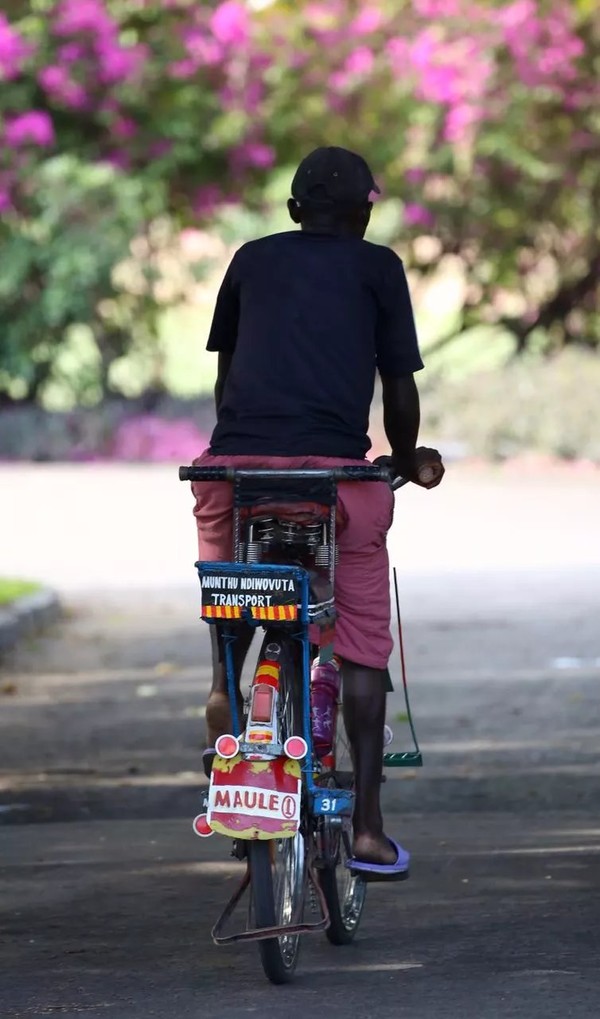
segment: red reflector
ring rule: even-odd
[[[216,753],[221,757],[228,759],[236,756],[239,750],[239,742],[234,736],[226,734],[221,736],[216,740],[215,747]]]
[[[295,760],[300,760],[306,756],[308,749],[306,741],[302,737],[292,736],[286,740],[284,747],[284,751],[287,756]]]
[[[201,837],[208,837],[213,834],[213,832],[207,821],[207,814],[203,813],[196,817],[193,822],[193,829],[195,833]]]
[[[266,723],[271,721],[273,702],[273,688],[262,684],[258,684],[254,688],[251,717],[252,722]]]

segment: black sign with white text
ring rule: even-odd
[[[249,607],[269,608],[275,606],[296,605],[299,600],[298,582],[291,576],[277,575],[250,569],[245,573],[225,573],[217,569],[207,570],[203,568],[200,573],[203,606],[244,608]]]

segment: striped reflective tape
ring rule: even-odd
[[[249,607],[252,617],[259,620],[268,620],[291,621],[296,620],[298,616],[298,607],[294,605],[283,605],[281,606],[269,606],[263,607],[255,606]],[[235,619],[243,618],[244,609],[238,606],[225,606],[203,605],[200,613],[204,618]]]

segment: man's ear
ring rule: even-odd
[[[291,198],[287,201],[287,206],[290,217],[294,223],[299,224],[301,223],[301,218],[300,207],[298,203],[295,199]]]

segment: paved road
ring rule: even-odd
[[[214,949],[209,929],[235,878],[236,866],[218,839],[196,840],[188,827],[199,800],[198,748],[202,739],[202,704],[208,680],[207,637],[194,621],[196,588],[186,576],[190,540],[187,495],[162,468],[117,469],[0,469],[0,487],[13,493],[9,532],[6,501],[0,505],[0,533],[13,535],[1,558],[14,572],[39,574],[65,591],[71,614],[62,627],[18,650],[0,670],[0,903],[0,1015],[9,1019],[49,1016],[133,1019],[144,1016],[238,1019],[270,1009],[295,1019],[321,1008],[335,1019],[350,1013],[358,1019],[501,1019],[597,1018],[600,998],[596,945],[600,906],[599,628],[600,562],[600,483],[586,476],[567,484],[562,476],[524,480],[456,470],[443,493],[405,493],[399,508],[394,556],[403,563],[401,586],[413,696],[427,764],[423,772],[391,772],[384,790],[389,829],[415,852],[413,875],[407,885],[373,888],[361,937],[349,950],[331,948],[323,938],[305,939],[302,965],[294,988],[271,988],[264,983],[252,948]],[[398,691],[388,708],[399,746],[406,740]]]

